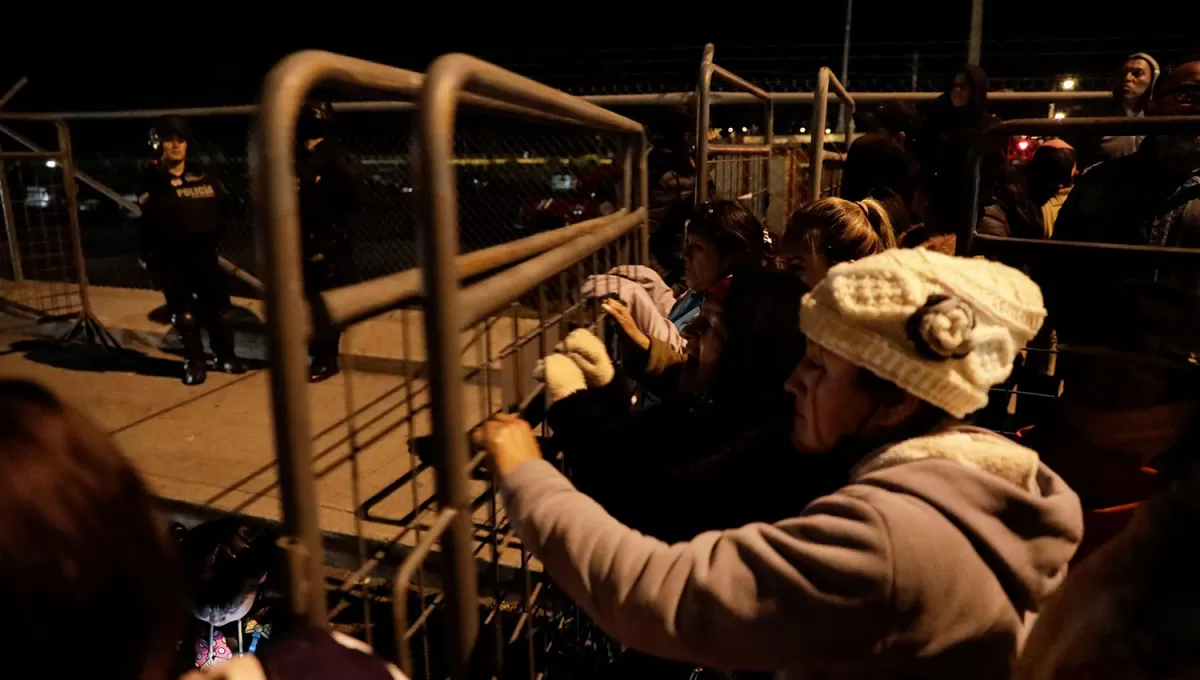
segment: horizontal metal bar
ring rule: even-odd
[[[66,156],[64,153],[55,151],[0,151],[0,160],[42,159],[61,160],[65,160]]]
[[[168,115],[195,117],[253,115],[257,110],[257,105],[232,105],[227,106],[60,112],[33,114],[1,114],[0,119],[6,117],[31,119],[56,117],[68,120],[150,119]],[[691,102],[695,99],[694,91],[645,94],[586,95],[577,98],[596,105],[608,107],[635,106],[674,106]],[[1107,91],[1045,91],[1023,92],[1001,91],[988,93],[989,101],[1019,101],[1040,102],[1091,101],[1111,99],[1112,93]],[[937,92],[850,92],[857,104],[896,101],[932,101],[943,93]],[[382,100],[367,102],[339,102],[334,104],[335,111],[360,112],[415,111],[414,102],[395,100]],[[710,103],[716,105],[739,105],[760,103],[761,99],[749,93],[737,92],[712,92]],[[772,92],[771,99],[778,104],[807,104],[813,101],[813,92]]]
[[[546,112],[576,121],[580,124],[627,134],[644,134],[644,129],[641,124],[628,118],[495,65],[465,54],[450,54],[439,58],[435,63],[442,66],[439,72],[452,72],[458,69],[467,76],[459,95],[476,94],[497,100]]]
[[[1189,116],[1125,117],[1082,117],[1015,119],[1001,122],[987,129],[986,134],[995,139],[1016,135],[1050,136],[1068,132],[1088,132],[1107,135],[1148,135],[1200,131],[1200,115]]]
[[[463,328],[467,328],[514,301],[542,281],[564,270],[596,250],[612,242],[640,224],[647,217],[645,208],[640,209],[608,224],[604,228],[579,238],[530,260],[462,290],[460,297],[460,323]]]
[[[333,324],[339,328],[370,318],[420,296],[422,288],[420,269],[412,269],[324,292],[323,296]],[[456,260],[460,280],[520,261],[568,242],[573,239],[601,228],[610,222],[627,214],[623,209],[611,215],[589,220],[459,256]]]
[[[714,75],[718,76],[727,82],[741,88],[760,101],[770,101],[773,96],[769,93],[739,76],[716,64],[711,64],[710,67]]]
[[[987,234],[975,234],[975,240],[981,244],[988,244],[987,249],[991,251],[1019,252],[1034,258],[1050,257],[1083,256],[1102,258],[1119,257],[1122,263],[1145,263],[1184,264],[1195,266],[1200,257],[1200,248],[1188,248],[1090,242],[1066,241],[1004,237]]]
[[[771,153],[772,147],[768,145],[735,145],[737,144],[721,145],[709,145],[709,150],[710,154],[721,153],[745,155],[766,155]]]

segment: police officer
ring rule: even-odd
[[[296,169],[299,186],[300,217],[303,243],[303,266],[305,289],[311,305],[314,329],[310,343],[310,379],[314,382],[325,380],[339,372],[338,361],[340,331],[332,326],[319,292],[352,282],[352,253],[348,223],[352,211],[362,202],[365,183],[362,167],[341,142],[332,137],[333,109],[328,99],[314,96],[306,102],[298,120]]]
[[[197,386],[205,381],[208,369],[200,329],[207,329],[218,370],[230,373],[245,373],[248,367],[235,356],[233,334],[222,318],[222,312],[230,304],[226,276],[219,266],[217,248],[223,225],[221,207],[227,193],[221,183],[188,157],[188,147],[192,137],[189,121],[179,116],[167,116],[157,121],[151,132],[151,145],[162,154],[147,173],[140,201],[143,209],[140,232],[143,261],[155,284],[164,294],[171,318],[184,344],[183,383]]]

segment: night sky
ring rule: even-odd
[[[758,82],[778,82],[778,90],[810,78],[821,64],[839,68],[846,5],[839,2],[770,4],[777,9],[768,14],[756,3],[494,3],[485,11],[470,10],[464,2],[392,3],[384,13],[377,4],[329,2],[301,14],[271,12],[265,3],[178,3],[150,14],[112,10],[91,15],[54,16],[62,7],[31,3],[0,13],[0,91],[25,74],[31,84],[9,105],[10,110],[81,110],[253,103],[269,66],[292,50],[318,47],[420,71],[438,54],[463,50],[570,91],[644,91],[690,89],[703,43],[715,42],[718,62]],[[1052,77],[1061,73],[1104,73],[1130,51],[1155,50],[1164,62],[1200,48],[1200,2],[1160,3],[1172,13],[1168,21],[1145,10],[1143,21],[1128,7],[1109,13],[1093,1],[985,0],[983,67],[994,77]],[[850,80],[905,74],[914,50],[922,52],[923,77],[942,72],[965,60],[970,0],[910,3],[857,0],[854,4]]]

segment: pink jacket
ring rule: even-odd
[[[1080,539],[1082,522],[1078,497],[1030,451],[986,430],[963,427],[887,446],[861,460],[845,487],[810,504],[800,516],[771,525],[754,524],[730,531],[705,533],[686,543],[669,545],[626,528],[577,490],[547,461],[529,461],[504,480],[501,491],[514,525],[554,579],[618,642],[655,655],[717,668],[780,671],[782,677],[890,677],[1009,678],[1032,614],[1065,576],[1067,563]]]

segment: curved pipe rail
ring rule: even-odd
[[[826,155],[824,148],[829,93],[832,88],[833,93],[849,108],[849,113],[844,118],[843,125],[844,137],[848,146],[852,140],[853,130],[853,115],[856,104],[855,100],[845,89],[829,67],[823,67],[818,71],[817,86],[813,94],[813,112],[810,150],[809,185],[809,201],[816,200],[821,197],[823,166]]]
[[[694,195],[696,203],[700,204],[708,201],[708,166],[710,153],[715,152],[752,155],[765,153],[769,156],[773,144],[774,106],[777,97],[713,62],[715,49],[713,43],[707,43],[703,51],[696,93],[697,105],[696,156],[697,181]],[[708,138],[710,126],[710,108],[714,100],[714,94],[711,89],[713,76],[718,76],[727,82],[745,91],[742,96],[751,102],[756,101],[765,103],[764,144],[755,146],[729,145],[711,145]],[[723,98],[728,95],[721,93],[717,98]]]
[[[977,254],[981,246],[989,250],[1020,249],[1035,256],[1048,256],[1069,253],[1078,256],[1107,257],[1119,252],[1122,261],[1154,263],[1187,261],[1190,265],[1200,258],[1200,249],[1014,238],[975,233],[982,201],[980,170],[985,153],[998,141],[1014,135],[1055,136],[1081,132],[1109,135],[1148,135],[1178,133],[1195,133],[1200,131],[1200,116],[1165,116],[1161,117],[1112,117],[1048,119],[1019,119],[1002,122],[988,129],[983,138],[975,143],[970,149],[964,190],[969,199],[965,201],[956,243],[956,254],[964,256]]]
[[[437,455],[438,491],[441,508],[458,510],[440,541],[448,570],[446,584],[451,655],[450,676],[465,677],[467,662],[477,632],[476,577],[472,548],[467,444],[460,381],[460,361],[456,350],[459,332],[488,302],[469,296],[460,302],[458,273],[455,263],[458,246],[458,208],[456,178],[453,166],[453,136],[458,105],[468,91],[502,102],[546,112],[589,127],[612,131],[634,137],[623,157],[625,192],[631,189],[632,154],[644,149],[640,141],[645,132],[639,123],[501,68],[461,53],[439,57],[429,68],[420,101],[417,146],[413,149],[418,161],[418,195],[424,220],[421,244],[422,278],[426,304],[425,336],[429,366],[432,444]],[[490,293],[499,297],[524,291],[508,287],[522,284],[515,276],[478,285],[490,285]],[[527,272],[556,251],[552,251],[515,269]],[[622,201],[627,207],[632,201],[627,192]],[[645,214],[639,211],[636,216],[644,224]],[[646,193],[638,198],[644,206]]]

